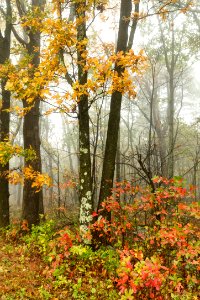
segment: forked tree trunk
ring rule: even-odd
[[[122,93],[118,91],[114,91],[111,97],[110,111],[109,116],[107,134],[103,166],[101,183],[99,199],[98,208],[99,208],[101,203],[111,194],[111,190],[113,186],[113,182],[115,167],[115,163],[117,148],[119,128],[122,97]],[[127,49],[128,43],[128,31],[132,9],[132,0],[121,0],[120,15],[119,27],[118,34],[117,47],[116,52],[122,51],[125,53]],[[115,65],[115,72],[120,76],[124,70],[123,66]],[[109,212],[106,217],[109,219],[111,217]]]

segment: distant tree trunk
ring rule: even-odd
[[[5,166],[0,165],[0,227],[4,227],[9,225],[9,184],[5,176],[6,173],[9,169],[9,162]],[[0,140],[1,142],[9,138],[10,123],[10,119],[9,112],[7,111],[10,107],[10,92],[5,90],[5,87],[7,80],[6,78],[1,78],[1,91],[2,105],[0,111]],[[12,15],[11,4],[10,0],[6,0],[6,22],[4,34],[4,37],[0,29],[0,64],[4,64],[8,60],[10,56],[11,32],[11,23]]]
[[[92,197],[92,185],[91,168],[90,145],[89,119],[88,102],[88,95],[83,94],[79,96],[78,103],[78,110],[79,132],[79,159],[80,163],[79,168],[80,168],[79,173],[80,190],[79,194],[80,206],[80,228],[82,233],[87,232],[88,226],[91,222],[92,218],[91,216],[93,208]],[[77,39],[80,44],[77,48],[78,79],[80,85],[86,84],[88,75],[84,68],[86,64],[85,54],[86,52],[86,47],[85,43],[81,43],[86,39],[86,17],[85,13],[86,1],[82,1],[81,3],[77,3],[76,8],[76,17],[81,21],[77,28]],[[84,241],[87,243],[87,240]]]
[[[163,128],[161,120],[160,113],[158,95],[158,90],[155,86],[156,80],[156,70],[155,66],[152,65],[152,80],[153,78],[151,96],[150,95],[151,102],[151,109],[150,124],[152,121],[152,126],[154,129],[156,133],[157,137],[156,141],[158,145],[157,144],[159,154],[158,167],[154,169],[156,170],[156,175],[161,175],[159,176],[167,177],[167,160],[166,162],[167,156],[167,147],[165,139],[166,132],[165,128]],[[157,157],[157,152],[156,155]]]
[[[198,174],[199,166],[199,162],[200,146],[198,144],[198,134],[197,136],[197,147],[195,153],[194,161],[193,172],[192,185],[196,187],[196,186],[198,186],[197,182]],[[196,202],[197,200],[197,189],[195,188],[194,192],[195,200]]]
[[[155,129],[157,135],[158,143],[158,148],[160,160],[160,175],[164,177],[167,177],[167,160],[166,162],[167,156],[167,151],[166,153],[167,148],[165,138],[165,131],[162,127],[161,119],[160,118],[160,114],[159,110],[158,103],[157,95],[156,94],[154,100],[153,113],[153,117]]]
[[[59,219],[61,216],[61,210],[60,212],[61,204],[61,194],[60,179],[60,155],[58,149],[57,150],[57,190],[58,196],[57,201],[58,217]]]
[[[116,181],[120,182],[121,180],[121,156],[120,149],[121,151],[120,142],[120,129],[119,127],[118,140],[117,150],[116,157]]]
[[[50,176],[52,180],[52,184],[54,182],[53,171],[53,165],[52,158],[49,154],[48,156],[49,166],[49,176]],[[49,193],[49,201],[48,203],[51,209],[53,206],[53,199],[54,201],[53,196],[53,185],[48,189]]]
[[[37,159],[31,161],[25,162],[25,167],[31,166],[35,171],[41,172],[42,167],[41,164],[40,141],[39,121],[40,113],[40,99],[38,96],[33,102],[33,107],[24,117],[23,129],[24,147],[26,149],[30,147],[36,152]],[[23,197],[22,218],[27,220],[30,227],[33,224],[39,224],[39,215],[44,213],[43,200],[43,196],[42,189],[40,192],[36,192],[31,186],[31,182],[27,180],[24,182]],[[31,31],[27,33],[30,42],[26,43],[26,47],[28,54],[32,56],[32,61],[33,67],[37,68],[40,62],[40,32]],[[40,10],[44,10],[44,5],[43,1],[39,0],[32,0],[32,9],[39,8]],[[23,102],[24,109],[30,105],[25,101]]]
[[[113,186],[113,182],[115,167],[115,163],[117,148],[119,128],[122,97],[122,93],[118,91],[114,91],[111,97],[110,111],[109,116],[107,134],[103,166],[101,183],[98,207],[99,208],[102,202],[111,194],[111,190]],[[117,47],[116,52],[122,51],[126,52],[128,44],[128,31],[132,9],[132,0],[121,0],[120,15],[119,27],[118,34]],[[116,64],[115,69],[119,77],[125,69],[121,66],[117,66]],[[108,213],[106,217],[110,220],[110,213]]]
[[[18,184],[16,188],[17,188],[17,198],[16,196],[17,200],[17,207],[21,209],[22,207],[22,197],[23,193],[22,184]],[[19,166],[21,167],[23,164],[23,159],[21,156],[19,159]]]
[[[169,82],[169,89],[168,108],[168,124],[169,128],[168,132],[169,144],[168,163],[168,177],[171,178],[174,176],[174,142],[175,144],[174,137],[174,79],[173,64],[169,74],[170,79]]]
[[[167,163],[168,169],[168,177],[171,178],[174,176],[174,151],[175,143],[174,126],[175,104],[175,81],[174,83],[175,70],[177,63],[178,58],[178,54],[175,54],[175,45],[174,26],[171,26],[171,33],[170,50],[165,40],[162,27],[160,21],[159,24],[161,32],[161,38],[163,46],[165,61],[166,66],[169,77],[168,92],[168,109],[167,113],[168,129],[168,159]]]
[[[52,153],[46,151],[46,152],[48,155],[47,162],[48,160],[48,165],[47,170],[48,168],[48,173],[52,180],[52,186],[48,188],[48,205],[51,209],[53,206],[53,189],[54,181],[53,168],[53,164]],[[49,136],[50,138],[49,132],[50,134],[49,122],[47,118],[44,123],[45,130],[46,136],[46,141],[48,144],[49,140]]]
[[[69,132],[69,127],[68,120],[65,121],[64,117],[62,116],[64,115],[61,115],[62,119],[62,125],[64,133],[64,140],[67,147],[67,150],[69,154],[69,163],[70,171],[73,175],[74,171],[72,156],[72,149],[71,149],[73,145],[72,144],[72,140],[71,138],[70,140],[68,135],[70,131]],[[74,150],[75,152],[75,149]]]

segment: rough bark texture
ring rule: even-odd
[[[5,176],[6,173],[9,169],[9,162],[5,166],[0,165],[0,227],[3,227],[9,225],[9,184]],[[9,138],[9,131],[10,119],[9,112],[5,110],[10,109],[10,92],[5,90],[5,86],[8,79],[4,78],[0,80],[1,82],[2,106],[0,112],[0,141],[4,141],[5,139]],[[6,0],[6,25],[3,37],[2,33],[0,29],[0,64],[4,64],[10,55],[11,28],[11,20],[12,16],[11,5],[10,0]]]
[[[37,158],[32,161],[25,162],[25,167],[31,166],[34,170],[41,172],[41,161],[40,148],[39,125],[39,106],[40,102],[37,98],[34,103],[34,106],[29,113],[26,114],[24,118],[23,134],[24,140],[24,148],[26,149],[31,147],[36,153]],[[36,224],[39,222],[39,214],[44,212],[41,204],[43,203],[42,198],[42,191],[35,193],[35,189],[31,188],[31,182],[27,180],[24,184],[23,195],[22,218],[28,221],[29,225]],[[28,105],[24,102],[24,108]]]
[[[40,98],[36,98],[34,101],[34,106],[24,117],[23,131],[24,145],[25,150],[30,147],[36,152],[37,158],[33,161],[25,162],[25,167],[30,165],[35,171],[41,172],[42,170],[41,164],[40,143],[39,119],[40,113]],[[44,214],[43,201],[43,196],[42,191],[36,193],[35,189],[31,188],[31,181],[25,181],[23,193],[22,218],[27,220],[30,227],[33,224],[39,224],[39,214]],[[28,32],[29,41],[26,46],[28,53],[33,56],[32,63],[33,67],[37,67],[40,62],[40,32]],[[32,0],[32,8],[38,7],[43,10],[43,1],[37,0]],[[28,102],[24,101],[23,102],[24,109],[28,106]],[[38,51],[35,50],[38,49]]]
[[[78,100],[78,106],[79,128],[79,156],[80,168],[79,172],[80,188],[80,192],[79,196],[80,202],[80,224],[82,232],[87,231],[87,227],[90,222],[91,224],[91,216],[93,207],[92,198],[92,185],[91,168],[90,145],[89,120],[88,101],[88,96],[85,94],[81,94]],[[81,24],[77,28],[77,38],[80,43],[86,38],[86,24],[85,13],[86,1],[82,1],[82,3],[77,4],[76,9],[76,17],[82,19]],[[86,48],[85,44],[80,47],[77,47],[78,73],[78,78],[79,84],[84,85],[87,81],[87,73],[84,69],[85,64],[86,66],[86,61],[83,54],[85,54]]]
[[[103,164],[102,177],[100,191],[98,207],[99,208],[101,203],[110,195],[113,186],[113,182],[115,167],[115,163],[117,148],[118,136],[120,120],[121,105],[122,99],[122,93],[118,91],[114,91],[111,97],[110,111],[108,124],[107,135]],[[120,17],[118,35],[117,47],[116,52],[121,51],[125,52],[127,50],[128,36],[128,30],[132,8],[132,0],[121,0]],[[115,70],[119,76],[124,70],[122,66],[115,66]],[[110,218],[110,214],[106,217]]]
[[[0,165],[0,227],[4,227],[8,225],[9,225],[9,184],[7,179],[6,178],[6,173],[9,169],[9,163],[8,163],[4,165]],[[1,84],[2,96],[2,106],[0,114],[1,130],[1,136],[0,140],[3,141],[8,138],[9,134],[9,125],[10,121],[9,112],[5,111],[5,109],[9,109],[10,107],[10,93],[7,91],[5,91],[5,86],[6,80],[2,80]]]

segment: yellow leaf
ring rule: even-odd
[[[12,90],[13,86],[13,83],[8,81],[7,82],[5,88],[7,90]]]
[[[27,83],[29,79],[28,77],[25,77],[21,80],[25,83]]]

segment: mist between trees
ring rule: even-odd
[[[0,159],[0,226],[9,225],[9,216],[26,219],[30,225],[39,223],[39,214],[52,214],[69,219],[71,214],[80,214],[79,219],[82,232],[87,232],[88,226],[92,221],[91,215],[110,194],[115,183],[121,181],[130,181],[132,185],[149,185],[154,191],[155,185],[152,179],[155,175],[170,178],[177,176],[183,177],[187,184],[200,185],[199,163],[200,157],[199,134],[199,82],[195,76],[194,70],[199,58],[200,35],[199,4],[188,1],[134,1],[128,0],[114,1],[55,1],[36,0],[28,1],[19,0],[13,1],[0,1],[0,59],[1,103],[0,122],[1,126]],[[195,193],[196,200],[199,196],[198,188]],[[110,220],[110,213],[106,217]]]

